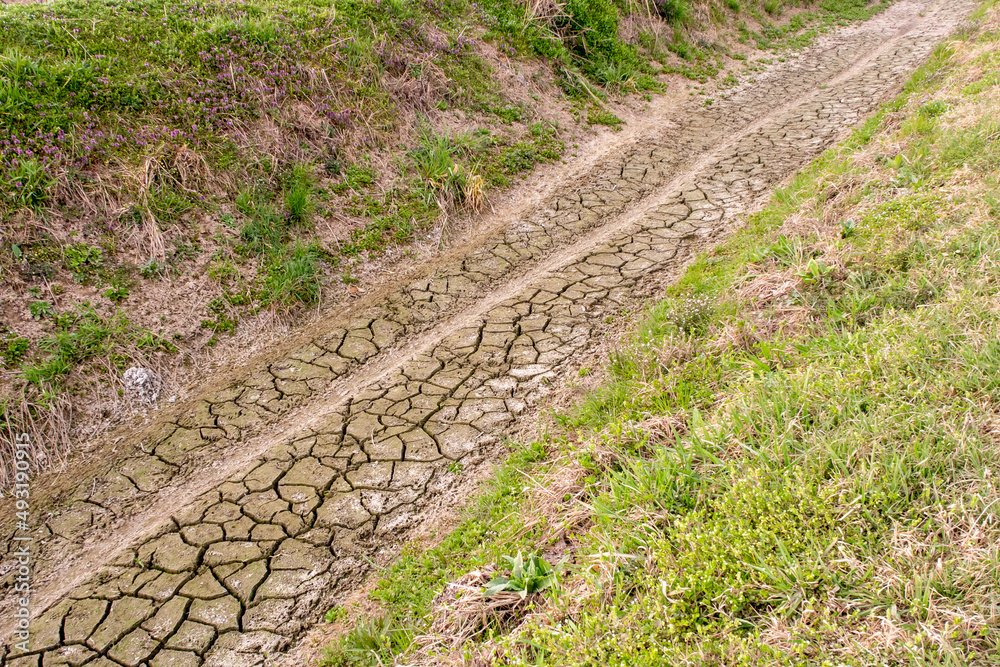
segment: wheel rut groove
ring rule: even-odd
[[[83,485],[70,504],[36,531],[37,604],[48,608],[33,621],[30,652],[18,651],[10,640],[0,650],[0,666],[53,665],[212,665],[233,667],[265,664],[265,656],[287,649],[330,601],[341,598],[362,581],[378,548],[404,539],[453,482],[445,473],[450,463],[480,461],[528,409],[539,384],[558,375],[605,330],[616,312],[650,294],[689,257],[770,192],[771,188],[832,144],[890,94],[965,17],[975,3],[904,0],[865,24],[842,31],[708,108],[693,108],[627,148],[622,158],[598,166],[535,215],[513,223],[461,258],[445,262],[370,309],[336,326],[230,386],[197,399],[190,412],[166,424],[105,476]],[[113,537],[117,532],[139,536],[123,545]],[[79,561],[62,567],[60,559],[73,552]],[[13,572],[0,581],[9,592]]]

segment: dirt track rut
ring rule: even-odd
[[[599,165],[535,215],[512,223],[463,257],[429,268],[424,277],[228,387],[198,398],[183,418],[165,424],[98,481],[86,480],[71,503],[35,530],[36,618],[27,655],[8,644],[0,649],[0,665],[250,666],[287,648],[325,608],[361,582],[378,547],[404,538],[457,478],[446,472],[450,463],[479,461],[527,409],[536,387],[572,365],[572,359],[608,329],[621,306],[645,299],[691,255],[797,168],[809,162],[889,95],[971,9],[973,3],[904,0],[864,25],[843,30],[708,108],[692,107],[629,146],[619,159]],[[12,571],[4,575],[3,637],[11,637]]]

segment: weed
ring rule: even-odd
[[[265,270],[262,287],[261,301],[266,305],[270,304],[288,306],[300,303],[312,304],[318,297],[322,271],[320,265],[320,252],[317,246],[297,243],[274,254]]]
[[[531,555],[526,560],[520,551],[515,557],[503,556],[510,566],[510,576],[497,576],[488,583],[484,590],[484,595],[488,596],[507,591],[518,593],[523,600],[527,596],[547,590],[556,584],[558,579],[556,572],[545,560],[536,555]]]
[[[5,332],[0,339],[0,353],[6,368],[11,369],[16,368],[25,357],[30,349],[31,343],[29,339],[19,336],[10,332]]]
[[[35,159],[23,159],[15,160],[13,166],[9,168],[4,176],[2,192],[13,206],[23,206],[35,208],[44,203],[53,184],[53,179],[43,166]]]
[[[212,318],[202,320],[201,326],[213,332],[213,341],[216,334],[223,333],[231,334],[235,332],[237,323],[235,319],[229,314],[229,304],[225,298],[217,297],[207,303],[207,310],[211,314]]]
[[[833,271],[832,267],[828,266],[820,260],[814,258],[810,258],[805,266],[794,273],[806,284],[821,284]]]
[[[421,132],[419,148],[410,152],[411,160],[419,178],[447,200],[460,203],[464,201],[470,181],[477,176],[473,169],[458,161],[457,158],[467,158],[476,150],[479,140],[469,134],[452,135],[448,133],[438,134],[426,127]]]
[[[588,112],[586,121],[590,124],[597,124],[611,127],[617,131],[621,128],[623,121],[611,112],[604,108],[592,107]]]
[[[857,225],[853,219],[841,220],[841,230],[840,235],[842,239],[850,239],[857,233]]]
[[[325,623],[333,623],[343,618],[347,611],[342,607],[333,607],[328,610],[324,616]]]
[[[63,266],[72,273],[75,280],[85,284],[91,282],[97,277],[104,267],[104,256],[101,248],[81,243],[74,243],[63,248]]]
[[[286,215],[292,225],[301,225],[307,222],[309,214],[313,208],[312,195],[313,183],[312,170],[309,165],[296,165],[293,170],[289,185],[285,195]]]
[[[103,293],[106,298],[117,304],[127,299],[132,289],[136,286],[134,280],[128,272],[119,270],[115,272],[111,275],[109,280],[110,286]]]
[[[126,317],[120,313],[107,317],[101,315],[88,303],[84,303],[71,310],[51,314],[56,329],[51,335],[41,338],[38,344],[40,352],[45,355],[32,364],[22,367],[22,376],[30,384],[38,386],[59,381],[76,367],[96,358],[126,360],[130,347],[150,351],[156,349],[173,349],[161,336],[147,331],[133,328]]]
[[[374,182],[377,175],[375,170],[369,166],[355,164],[351,164],[346,168],[344,176],[344,184],[351,189],[361,190],[370,185]]]
[[[281,216],[268,205],[261,205],[252,209],[250,220],[242,227],[240,234],[240,241],[237,250],[245,256],[257,256],[280,246],[287,236],[287,230],[286,219]]]
[[[29,304],[29,312],[32,318],[38,320],[52,315],[54,311],[53,307],[49,302],[40,300],[39,301],[35,301]]]
[[[154,259],[150,259],[139,268],[139,272],[142,277],[150,280],[161,277],[164,273],[165,269],[161,263]]]
[[[407,648],[412,640],[412,636],[407,629],[394,627],[390,618],[383,616],[360,622],[334,646],[326,648],[320,664],[323,667],[365,667],[392,662],[392,656],[400,654]]]

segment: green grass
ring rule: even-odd
[[[134,330],[121,312],[108,317],[100,314],[87,303],[72,310],[51,314],[55,325],[55,333],[40,340],[38,344],[40,354],[32,364],[23,367],[23,376],[27,382],[40,388],[57,381],[77,365],[99,359],[107,359],[121,370],[135,357],[145,352],[172,351],[172,344],[152,332]]]
[[[513,634],[496,633],[467,642],[452,656],[504,665],[992,665],[1000,649],[1000,631],[993,619],[1000,597],[1000,519],[994,470],[1000,462],[994,423],[1000,396],[1000,267],[1000,182],[997,175],[996,83],[960,94],[990,71],[968,69],[969,56],[988,50],[979,36],[996,27],[995,13],[987,27],[962,33],[952,48],[940,48],[895,101],[796,177],[724,244],[697,259],[608,361],[604,384],[573,409],[556,415],[556,424],[535,448],[549,453],[546,460],[512,458],[456,531],[428,550],[412,546],[380,578],[371,599],[381,603],[386,625],[404,633],[408,641],[378,649],[385,665],[428,627],[430,602],[444,584],[485,563],[506,572],[505,557],[543,550],[551,526],[573,520],[571,557],[556,586]],[[558,512],[536,516],[531,494],[569,472],[579,479]],[[359,639],[356,629],[331,648],[328,665],[380,663],[336,661]],[[791,284],[773,299],[754,287],[779,281]],[[811,223],[785,227],[795,216]]]
[[[268,303],[289,304],[302,303],[310,304],[318,298],[321,275],[319,263],[323,253],[316,247],[296,244],[274,255],[266,269],[263,284],[263,290]]]

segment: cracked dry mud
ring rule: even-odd
[[[223,389],[202,395],[183,417],[164,425],[96,481],[88,478],[71,501],[35,531],[37,598],[47,605],[33,622],[30,652],[0,647],[0,665],[12,667],[65,665],[256,666],[290,646],[328,605],[361,583],[378,548],[404,539],[455,481],[445,473],[450,463],[481,461],[527,409],[540,382],[559,374],[606,329],[620,307],[647,297],[689,257],[796,169],[806,164],[884,100],[970,10],[973,3],[902,0],[876,19],[833,35],[709,108],[692,107],[654,128],[613,161],[599,165],[530,218],[517,220],[459,259],[428,268],[424,278],[386,296],[381,303]],[[213,481],[208,491],[174,504],[170,498],[198,473]],[[238,472],[217,463],[249,447],[247,462]],[[120,550],[114,533],[138,526],[146,530]],[[62,557],[85,550],[81,563],[60,570]],[[3,612],[10,610],[12,573],[5,574]]]

